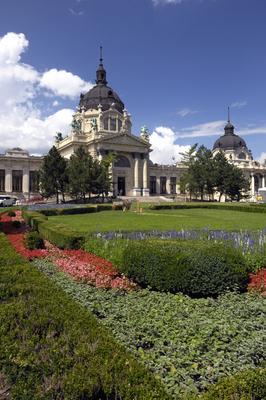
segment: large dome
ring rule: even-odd
[[[235,134],[234,133],[234,127],[229,120],[228,122],[224,129],[225,130],[225,134],[215,141],[213,148],[213,150],[220,149],[224,151],[229,150],[236,150],[244,147],[245,148],[247,149],[246,142],[239,136]]]
[[[114,108],[122,114],[124,107],[123,103],[119,97],[116,92],[114,92],[112,88],[106,85],[102,84],[97,84],[88,92],[84,95],[81,94],[80,98],[79,107],[84,107],[85,111],[89,109],[98,109],[98,105],[101,104],[103,112],[104,111],[108,110],[112,104],[114,104]]]
[[[116,110],[122,113],[124,108],[124,104],[123,103],[115,91],[111,87],[107,86],[106,73],[102,62],[102,58],[100,58],[100,63],[98,68],[96,72],[96,85],[90,91],[85,94],[81,94],[80,98],[79,107],[84,109],[85,111],[89,109],[98,109],[99,104],[101,104],[103,112],[109,109],[112,104]]]

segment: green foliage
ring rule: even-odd
[[[211,198],[215,191],[219,192],[219,200],[221,200],[222,194],[228,196],[231,200],[235,200],[239,201],[242,197],[245,197],[250,185],[248,180],[239,168],[228,161],[222,152],[217,153],[213,158],[212,151],[203,146],[198,147],[196,143],[188,152],[183,154],[183,158],[182,162],[188,167],[181,177],[181,191],[190,193],[190,199],[193,195],[197,198],[199,195],[202,201],[206,193]]]
[[[17,229],[21,227],[21,222],[17,220],[13,220],[15,221],[12,221],[12,226]]]
[[[71,156],[69,162],[68,168],[69,182],[69,189],[70,195],[78,200],[83,200],[85,203],[85,198],[87,193],[91,194],[93,190],[94,178],[93,176],[94,172],[94,161],[92,157],[83,147],[78,147],[75,151]]]
[[[112,331],[118,341],[132,351],[139,360],[152,370],[157,377],[162,379],[169,394],[174,399],[189,399],[189,395],[198,394],[204,392],[222,378],[235,373],[244,369],[256,368],[266,360],[266,332],[265,328],[266,312],[265,298],[257,295],[248,294],[227,293],[215,299],[192,299],[183,295],[150,291],[146,289],[125,293],[112,290],[104,290],[76,282],[60,272],[50,263],[41,260],[34,263],[41,271],[47,275],[70,296],[96,315],[104,325]]]
[[[9,212],[7,213],[9,217],[15,217],[16,215],[16,213],[14,211],[10,210],[11,211],[7,211]]]
[[[50,197],[56,196],[57,204],[59,201],[59,194],[61,193],[64,201],[64,197],[68,181],[67,170],[67,162],[60,154],[55,146],[53,146],[45,157],[44,157],[42,165],[39,172],[40,186],[40,191],[43,197],[49,198]]]
[[[240,204],[234,204],[236,203],[230,204],[211,203],[205,202],[207,203],[183,203],[151,204],[149,207],[150,210],[168,210],[197,209],[212,209],[234,211],[256,213],[266,213],[266,208],[260,205]]]
[[[165,394],[160,383],[123,348],[117,344],[104,327],[97,323],[96,319],[86,310],[71,299],[57,286],[29,264],[19,260],[4,235],[0,235],[0,288],[1,300],[0,323],[0,369],[7,377],[11,386],[10,395],[13,400],[43,399],[88,400],[108,399],[113,400],[165,400],[170,398]]]
[[[200,397],[200,399],[205,400],[249,400],[253,399],[262,400],[266,399],[266,368],[258,368],[240,372],[230,377],[224,378],[215,385],[210,387],[208,393],[207,393]]]
[[[34,230],[38,230],[40,224],[46,221],[48,221],[48,218],[44,215],[38,212],[33,211],[29,211],[23,210],[22,213],[23,218],[28,225]]]
[[[27,248],[31,250],[36,249],[42,249],[46,246],[44,246],[44,242],[42,238],[38,232],[36,231],[32,231],[25,234],[25,243]]]
[[[84,236],[72,229],[61,224],[53,223],[52,221],[43,222],[38,225],[38,231],[43,239],[45,239],[52,243],[58,247],[64,249],[78,249],[83,246],[84,240]]]
[[[177,240],[169,241],[147,240],[129,241],[126,252],[124,252],[120,270],[140,284],[161,291],[180,292],[193,296],[199,297],[216,296],[228,290],[238,288],[243,291],[247,285],[248,273],[244,258],[240,251],[223,243],[180,241]]]

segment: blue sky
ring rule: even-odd
[[[266,0],[57,0],[0,0],[0,150],[16,145],[28,148],[31,152],[40,153],[47,151],[57,130],[67,133],[72,113],[78,102],[80,91],[87,91],[94,82],[98,61],[100,44],[104,49],[104,63],[109,84],[118,92],[132,116],[134,133],[138,134],[142,125],[146,123],[152,135],[152,144],[155,149],[155,161],[169,162],[173,155],[177,160],[179,151],[196,142],[211,147],[219,134],[223,133],[228,105],[231,105],[231,113],[236,132],[243,136],[256,159],[266,157],[266,6]]]

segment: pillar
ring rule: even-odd
[[[6,169],[5,174],[5,192],[7,193],[11,193],[12,191],[12,173],[11,169]]]
[[[254,173],[251,173],[251,194],[253,198],[255,195],[255,182]]]
[[[29,196],[29,170],[27,169],[28,170],[23,170],[23,176],[22,187],[22,191],[24,196]]]
[[[265,175],[262,175],[262,188],[266,187],[265,186]]]
[[[148,179],[148,159],[147,155],[144,155],[143,164],[143,196],[149,196]]]
[[[133,190],[132,191],[134,196],[141,196],[141,190],[139,182],[139,155],[138,153],[134,153],[133,155],[134,163],[134,168],[133,170],[134,174],[133,178],[134,184]]]

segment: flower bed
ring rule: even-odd
[[[134,283],[116,270],[112,263],[100,257],[82,250],[61,250],[47,241],[45,241],[45,249],[39,249],[31,250],[26,247],[24,238],[27,228],[25,224],[20,211],[16,211],[16,216],[11,217],[6,214],[2,216],[1,221],[3,224],[3,230],[6,234],[10,242],[19,254],[23,257],[29,260],[33,260],[35,258],[47,258],[62,271],[70,275],[73,279],[88,283],[103,288],[117,288],[125,290],[129,290],[137,287]],[[11,224],[15,221],[19,221],[22,225],[18,228]]]
[[[256,290],[260,292],[261,292],[262,295],[266,296],[266,268],[264,268],[260,270],[255,274],[250,274],[250,279],[248,287],[249,290]]]

